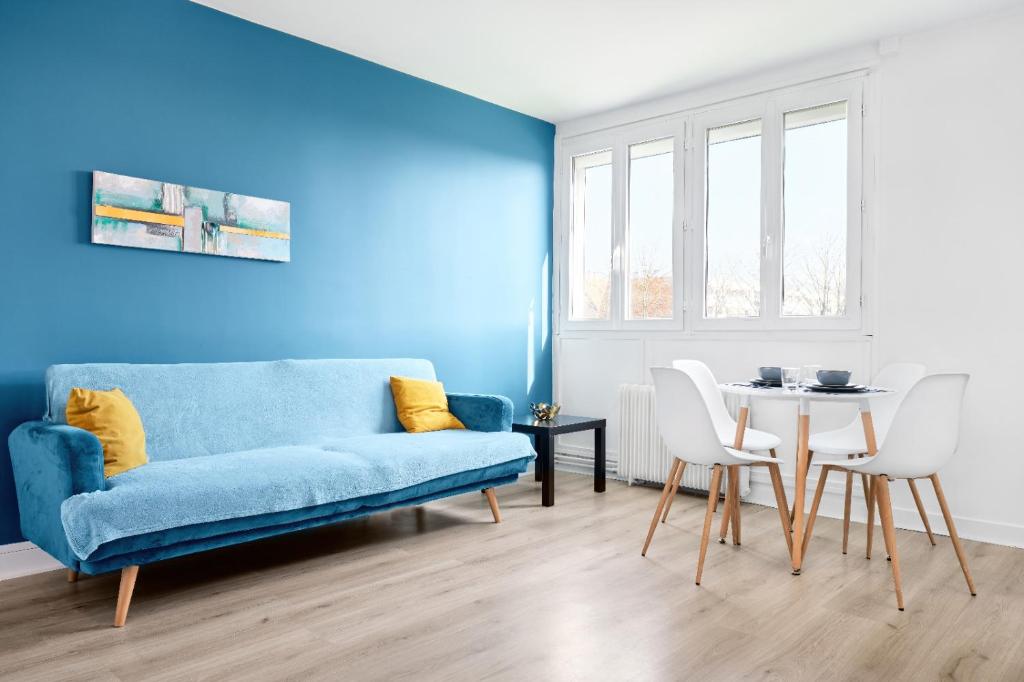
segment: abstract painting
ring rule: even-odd
[[[290,203],[198,188],[97,171],[93,171],[92,243],[288,262],[290,258]]]

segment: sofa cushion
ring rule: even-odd
[[[147,463],[144,428],[137,411],[121,390],[116,388],[109,391],[95,391],[76,387],[71,390],[67,403],[66,418],[69,425],[89,431],[101,441],[104,457],[104,476],[110,477]]]
[[[118,539],[184,526],[306,508],[402,489],[445,476],[535,456],[527,436],[514,433],[453,430],[417,434],[395,433],[323,440],[318,446],[288,446],[153,462],[108,479],[107,489],[75,495],[62,502],[61,519],[71,548],[80,559],[86,559],[101,545]]]
[[[95,364],[55,365],[46,370],[47,421],[65,424],[65,406],[70,389],[75,386],[96,390],[121,389],[138,409],[145,430],[149,460],[157,461],[282,446],[313,445],[331,438],[401,431],[389,386],[390,375],[435,380],[433,365],[428,360],[404,359],[357,360],[288,360],[268,362],[180,364]]]
[[[418,433],[451,429],[465,429],[465,425],[450,412],[446,395],[441,382],[393,376],[389,379],[399,421],[407,432]]]

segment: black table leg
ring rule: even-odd
[[[600,493],[605,491],[606,483],[606,460],[605,431],[605,427],[599,427],[595,429],[594,468],[594,491]]]
[[[535,481],[538,482],[542,481],[543,475],[543,468],[544,464],[541,455],[541,447],[539,442],[545,436],[538,435],[534,435],[534,447],[538,454],[534,464]]]
[[[542,506],[548,507],[554,505],[554,478],[555,474],[554,467],[554,438],[546,434],[536,436],[535,443],[535,448],[538,454],[537,462],[541,463],[542,481]]]

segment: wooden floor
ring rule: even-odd
[[[854,679],[1024,679],[1024,551],[966,541],[979,596],[970,598],[947,537],[932,549],[922,533],[898,532],[907,609],[897,612],[880,532],[876,534],[876,559],[863,559],[863,525],[854,525],[849,556],[840,555],[841,525],[821,518],[801,577],[792,577],[775,509],[743,506],[743,546],[711,544],[701,587],[692,583],[705,499],[679,496],[667,525],[660,527],[646,560],[639,553],[659,491],[610,482],[606,494],[593,494],[590,479],[559,472],[556,507],[541,508],[539,485],[528,481],[498,490],[505,522],[493,525],[484,495],[472,494],[313,531],[142,567],[125,629],[111,628],[118,576],[88,577],[69,585],[60,571],[0,582],[0,678],[7,680],[179,680],[186,679],[505,680]]]

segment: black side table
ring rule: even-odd
[[[536,420],[531,414],[515,419],[512,426],[512,431],[533,435],[537,458],[535,465],[535,479],[542,482],[542,506],[554,506],[554,444],[555,436],[562,434],[594,430],[594,491],[600,493],[605,491],[606,476],[605,419],[563,415],[559,415],[549,421]]]

